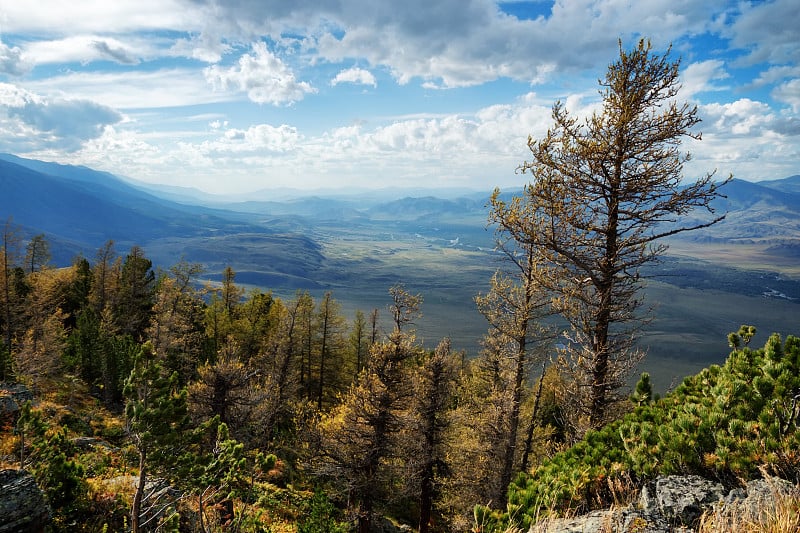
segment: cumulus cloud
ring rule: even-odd
[[[246,129],[232,128],[226,128],[227,122],[214,121],[211,125],[212,131],[220,132],[221,136],[216,139],[207,141],[194,145],[193,150],[206,156],[211,154],[222,155],[229,153],[263,153],[275,154],[284,153],[294,150],[303,139],[296,128],[285,124],[276,127],[268,124],[257,124]]]
[[[23,57],[22,50],[18,47],[9,47],[0,40],[0,73],[9,74],[15,76],[19,76],[29,71],[30,67]]]
[[[681,97],[687,99],[699,93],[708,91],[723,90],[724,88],[717,85],[713,82],[729,78],[729,74],[724,70],[724,62],[720,60],[708,60],[690,64],[684,71],[681,77],[682,85]]]
[[[239,90],[247,93],[249,99],[257,103],[269,103],[274,105],[289,104],[303,99],[305,94],[317,92],[309,83],[298,81],[292,71],[276,56],[268,50],[264,41],[252,44],[252,54],[245,54],[240,57],[237,65],[227,68],[217,65],[207,67],[204,71],[207,81],[217,90]]]
[[[355,67],[340,71],[331,82],[331,85],[334,86],[340,83],[349,83],[366,85],[370,85],[377,88],[377,82],[373,74],[367,70]]]
[[[218,63],[226,53],[230,52],[231,46],[223,41],[218,35],[206,31],[201,34],[176,40],[170,49],[170,54],[185,57],[196,59],[208,63]]]
[[[120,122],[124,118],[115,110],[93,102],[84,100],[46,99],[20,88],[6,84],[0,84],[0,107],[9,119],[13,120],[29,135],[33,134],[42,145],[53,147],[57,146],[65,150],[72,151],[77,150],[86,141],[100,136],[106,126]]]
[[[704,124],[710,125],[710,131],[717,135],[755,135],[770,127],[775,118],[767,104],[746,98],[724,104],[715,103],[702,106],[701,110]]]
[[[538,82],[557,65],[560,72],[593,68],[614,55],[618,36],[628,42],[642,35],[650,37],[656,46],[663,46],[688,33],[700,34],[710,28],[709,9],[719,10],[727,4],[721,0],[700,3],[689,0],[655,0],[651,2],[622,3],[612,0],[580,0],[554,3],[549,16],[526,21],[501,13],[495,0],[411,0],[400,3],[375,2],[371,0],[340,2],[289,3],[276,0],[261,2],[242,0],[194,0],[194,4],[226,22],[227,27],[280,39],[282,28],[305,35],[306,47],[327,61],[338,62],[354,57],[363,58],[373,66],[385,66],[402,85],[418,78],[429,87],[460,87],[480,84],[503,77]],[[563,36],[569,36],[569,44],[565,46]]]
[[[776,87],[772,92],[772,97],[776,100],[790,106],[795,113],[800,112],[800,78],[795,78]]]

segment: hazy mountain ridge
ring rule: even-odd
[[[342,192],[332,197],[313,195],[281,201],[228,202],[223,198],[211,208],[212,197],[190,189],[202,196],[203,205],[182,204],[173,199],[188,191],[181,188],[148,186],[144,188],[109,173],[0,154],[0,215],[25,228],[27,234],[45,233],[52,243],[57,262],[64,263],[77,253],[92,254],[105,240],[114,239],[121,247],[138,243],[157,260],[170,264],[181,258],[212,264],[212,272],[225,262],[249,271],[277,275],[288,284],[311,285],[326,281],[312,274],[326,265],[323,243],[349,232],[369,237],[386,233],[388,237],[420,238],[445,246],[466,246],[478,250],[492,246],[492,231],[487,226],[488,192],[450,190],[452,197],[398,195],[387,202],[384,190],[364,193]],[[800,176],[757,183],[733,180],[722,189],[726,197],[713,202],[718,213],[727,212],[726,220],[710,228],[678,235],[688,240],[764,244],[776,255],[792,257],[800,255]],[[696,210],[681,222],[703,222],[710,215]],[[503,198],[519,194],[520,188],[503,191]]]
[[[269,239],[270,245],[263,248],[271,251],[273,255],[266,263],[269,269],[288,269],[288,273],[275,270],[278,274],[302,275],[298,265],[310,270],[318,262],[319,247],[312,239],[287,231],[282,227],[273,228],[267,223],[256,223],[253,216],[231,211],[179,204],[138,189],[111,174],[85,168],[23,159],[0,154],[0,217],[22,228],[23,239],[43,232],[50,243],[54,262],[59,265],[68,264],[78,253],[90,258],[105,241],[113,240],[122,254],[133,244],[144,247],[149,257],[162,267],[170,266],[183,257],[191,261],[198,261],[199,250],[215,250],[214,258],[234,262],[245,262],[252,251],[245,252],[241,242],[243,235],[256,234],[261,239]]]

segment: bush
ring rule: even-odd
[[[735,337],[731,345],[735,348],[723,366],[712,366],[685,380],[673,393],[658,401],[642,404],[624,418],[586,435],[581,442],[540,465],[531,475],[522,474],[508,487],[509,515],[520,527],[527,528],[534,517],[542,516],[548,512],[581,511],[610,504],[615,496],[609,488],[626,484],[635,486],[658,475],[677,474],[697,474],[717,479],[730,485],[741,479],[750,479],[759,475],[759,468],[776,475],[795,480],[800,476],[800,434],[797,430],[800,398],[800,339],[790,335],[782,345],[780,336],[772,335],[762,349],[752,350]]]

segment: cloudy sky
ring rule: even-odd
[[[619,38],[627,49],[644,36],[661,52],[672,42],[674,57],[682,57],[683,99],[699,105],[703,142],[687,144],[695,158],[685,172],[688,179],[710,170],[754,181],[800,174],[800,32],[796,0],[758,2],[705,0],[539,0],[500,2],[491,0],[143,0],[0,0],[0,152],[57,162],[84,165],[148,182],[194,187],[213,193],[244,192],[277,187],[314,188],[435,186],[481,189],[522,184],[514,169],[527,158],[526,138],[544,134],[553,102],[561,99],[573,113],[584,114],[598,102],[597,81],[617,56]]]

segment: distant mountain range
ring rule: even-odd
[[[339,224],[364,227],[364,231],[387,231],[402,227],[413,233],[419,227],[449,228],[453,233],[474,233],[477,245],[491,245],[490,232],[486,232],[486,203],[490,192],[440,190],[449,197],[405,194],[401,191],[382,191],[358,194],[312,195],[269,201],[265,191],[256,196],[261,200],[244,202],[210,195],[191,189],[149,186],[89,168],[37,161],[0,153],[0,218],[4,223],[10,216],[26,237],[44,232],[51,246],[55,262],[66,265],[77,253],[92,258],[96,250],[109,239],[115,240],[121,253],[134,243],[143,247],[154,260],[168,266],[181,258],[206,262],[240,259],[237,250],[247,248],[252,256],[254,238],[263,240],[264,253],[246,260],[263,269],[263,263],[274,264],[273,272],[291,282],[313,278],[313,272],[324,260],[317,234]],[[686,234],[685,239],[769,243],[787,255],[800,254],[800,175],[777,180],[754,183],[735,179],[723,189],[726,197],[714,203],[719,212],[729,212],[724,222],[706,230]],[[275,194],[286,198],[288,190]]]

